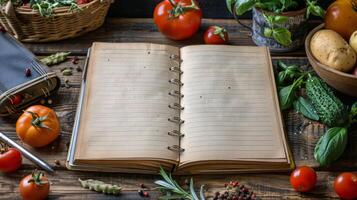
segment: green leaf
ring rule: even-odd
[[[285,16],[276,15],[275,17],[274,15],[273,22],[273,23],[280,24],[282,24],[288,21],[289,18]]]
[[[281,110],[285,110],[289,108],[290,108],[296,97],[295,92],[296,92],[296,88],[295,84],[291,84],[291,85],[284,87],[281,90],[280,88],[279,94],[280,106]]]
[[[206,198],[204,194],[204,185],[201,185],[200,190],[200,196],[201,200],[206,200]]]
[[[320,138],[315,147],[314,156],[317,162],[322,166],[326,166],[337,160],[343,153],[345,149],[346,148],[348,135],[347,134],[347,128],[343,127],[333,127],[335,128],[331,128]]]
[[[291,33],[285,28],[280,27],[280,28],[273,29],[273,38],[280,44],[284,46],[287,46],[291,44],[292,42],[291,37]]]
[[[193,200],[200,200],[195,192],[193,183],[193,179],[191,177],[190,184],[190,192],[193,198]]]
[[[279,71],[278,77],[278,81],[277,81],[279,86],[282,86],[284,83],[287,77],[287,75],[286,71],[281,71],[280,73]]]
[[[246,12],[250,10],[254,7],[258,0],[237,0],[235,5],[236,9],[237,16],[238,15],[242,15]]]
[[[226,0],[226,4],[227,8],[230,12],[231,14],[232,12],[232,7],[236,2],[236,0]]]
[[[273,32],[271,28],[265,27],[264,30],[264,36],[270,38],[272,37],[272,32]]]
[[[311,103],[311,102],[302,97],[300,97],[293,103],[295,111],[299,112],[300,113],[304,116],[310,119],[317,121],[319,120],[319,117],[315,109]]]
[[[288,64],[287,66],[284,62],[283,63],[280,59],[277,63],[279,68],[280,67],[282,69],[287,69],[288,68]]]
[[[316,16],[318,16],[322,18],[324,18],[325,14],[325,10],[319,6],[317,4],[316,6],[316,1],[312,1],[308,0],[307,3],[307,9],[306,18],[309,18],[310,14],[312,14]]]

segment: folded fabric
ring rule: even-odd
[[[48,67],[43,64],[27,49],[18,41],[7,33],[0,32],[0,116],[12,114],[22,110],[29,105],[34,103],[42,98],[50,95],[57,91],[60,85],[60,80],[55,73],[50,71]],[[17,101],[14,100],[17,95]]]

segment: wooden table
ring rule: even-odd
[[[54,104],[48,105],[56,111],[60,119],[62,127],[61,136],[53,143],[46,148],[35,149],[25,146],[52,165],[56,170],[54,174],[49,175],[52,184],[51,188],[50,199],[140,199],[137,191],[141,182],[149,187],[151,199],[158,199],[159,192],[155,191],[153,182],[160,177],[153,175],[125,174],[115,173],[97,173],[68,171],[64,166],[70,140],[77,104],[80,85],[81,72],[74,72],[74,76],[63,77],[59,70],[74,65],[69,61],[51,68],[63,79],[69,79],[71,87],[66,89],[63,83],[57,95],[51,98]],[[352,171],[357,171],[357,131],[351,131],[347,150],[342,159],[327,169],[320,169],[312,156],[315,144],[326,128],[321,123],[313,122],[300,132],[300,126],[310,121],[291,111],[283,114],[289,142],[297,166],[305,165],[312,166],[318,170],[318,184],[312,192],[307,194],[301,194],[294,191],[289,185],[289,173],[243,174],[221,175],[196,175],[194,179],[197,187],[202,184],[206,185],[208,195],[212,195],[216,191],[223,191],[225,182],[232,180],[237,180],[252,189],[261,199],[297,199],[301,198],[312,199],[332,199],[337,198],[332,186],[334,179],[339,172],[347,170]],[[178,42],[168,40],[158,33],[151,19],[108,18],[103,28],[78,38],[55,43],[41,44],[26,44],[32,51],[41,56],[60,51],[70,51],[81,58],[78,66],[83,66],[86,51],[93,41],[122,42],[145,42],[162,43],[183,46],[189,44],[198,44],[202,43],[201,33],[208,25],[221,25],[226,27],[230,33],[231,44],[238,45],[253,45],[248,32],[237,24],[234,20],[226,19],[205,19],[200,33],[188,41]],[[0,174],[0,199],[19,199],[18,184],[22,177],[32,171],[35,167],[32,163],[25,159],[22,168],[15,173],[7,175]],[[119,197],[107,196],[83,189],[79,185],[78,178],[85,179],[91,178],[118,184],[123,187],[123,192]],[[287,62],[295,63],[307,68],[308,62],[302,49],[294,52],[281,55],[273,55],[274,60],[282,59]],[[19,141],[15,132],[15,123],[18,116],[13,116],[8,118],[0,118],[0,130],[6,133],[13,139]],[[354,99],[340,95],[341,99],[348,103],[352,102]],[[176,177],[181,183],[188,177]],[[250,23],[249,20],[243,23]]]

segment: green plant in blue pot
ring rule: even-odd
[[[260,46],[268,46],[272,52],[285,52],[292,51],[302,46],[307,32],[307,19],[312,15],[323,17],[325,13],[324,9],[317,5],[316,0],[226,0],[227,6],[230,12],[233,14],[240,24],[251,30],[254,43]],[[239,22],[239,17],[252,9],[252,27],[249,27]]]

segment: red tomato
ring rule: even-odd
[[[20,94],[16,94],[12,96],[10,100],[11,104],[14,105],[19,105],[22,101],[22,96]]]
[[[16,171],[21,166],[22,162],[22,158],[21,154],[17,149],[13,148],[8,148],[10,149],[7,149],[3,152],[1,152],[0,157],[0,171],[6,173]]]
[[[349,41],[349,39],[352,33],[357,30],[357,0],[338,0],[331,4],[326,11],[325,18],[325,28],[333,30],[340,34],[341,36],[345,38],[346,41]]]
[[[202,13],[195,0],[164,0],[158,4],[155,8],[154,13],[154,21],[159,31],[166,36],[171,39],[176,40],[181,40],[186,39],[190,37],[196,33],[201,25]]]
[[[49,193],[50,187],[49,181],[48,181],[47,177],[45,177],[43,173],[35,171],[31,174],[23,178],[20,183],[19,186],[20,193],[23,199],[24,200],[43,200],[47,198]]]
[[[339,195],[340,198],[348,200],[357,199],[357,175],[353,173],[348,172],[344,172],[337,177],[334,182],[334,188],[335,192]]]
[[[315,171],[310,167],[306,166],[303,166],[298,168],[293,171],[290,177],[290,181],[291,185],[296,191],[301,192],[306,192],[311,190],[316,184],[317,180],[317,176]]]
[[[204,42],[207,44],[224,44],[228,42],[228,34],[225,28],[224,28],[217,26],[210,26],[206,31],[204,35]]]

